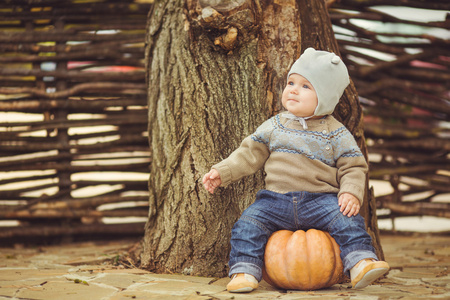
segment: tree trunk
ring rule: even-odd
[[[231,228],[246,207],[254,201],[255,192],[263,187],[263,171],[210,195],[202,188],[201,179],[213,164],[227,157],[250,134],[264,121],[281,109],[280,99],[289,67],[305,48],[312,45],[322,49],[338,51],[326,9],[323,2],[308,8],[305,1],[256,1],[167,0],[156,1],[149,14],[148,20],[146,53],[149,113],[149,138],[152,160],[149,183],[150,197],[150,212],[142,243],[141,266],[152,271],[221,277],[226,275]],[[337,116],[347,124],[352,133],[356,133],[360,147],[363,143],[361,112],[354,87],[347,90],[344,103],[339,106]],[[316,34],[317,26],[323,26],[327,34]],[[223,3],[211,8],[205,2]],[[305,37],[314,37],[313,44]]]

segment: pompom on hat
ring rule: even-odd
[[[340,57],[333,53],[326,51],[322,51],[311,48],[307,48],[297,61],[292,66],[288,74],[288,79],[291,74],[298,74],[306,78],[313,86],[317,94],[318,99],[318,103],[313,116],[319,116],[331,114],[334,110],[345,89],[350,82],[348,71],[345,65],[342,61]]]

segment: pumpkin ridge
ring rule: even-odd
[[[336,268],[336,258],[334,249],[333,242],[331,239],[331,236],[327,233],[329,232],[325,232],[321,235],[326,242],[322,243],[327,247],[326,251],[334,255],[328,255],[326,264],[323,265],[328,266],[327,274],[329,274],[327,278],[324,278],[323,286],[327,287],[333,285],[333,280]]]
[[[266,247],[265,261],[270,261],[267,265],[275,266],[280,269],[274,270],[270,268],[266,268],[266,272],[268,276],[270,281],[274,283],[275,286],[281,288],[285,288],[283,282],[285,283],[287,279],[286,279],[284,275],[287,269],[286,265],[287,259],[286,261],[285,253],[286,245],[293,233],[292,231],[286,230],[281,230],[274,233],[269,239],[267,244],[271,243],[273,247]],[[279,271],[281,268],[282,272],[274,272]]]
[[[340,255],[340,247],[336,242],[332,236],[327,232],[327,235],[331,242],[335,255],[334,254],[335,262],[335,269],[334,273],[332,277],[332,282],[330,285],[336,284],[341,282],[343,278],[343,264]]]
[[[311,290],[316,289],[323,287],[332,268],[329,264],[330,255],[326,253],[330,253],[330,249],[327,238],[326,239],[323,231],[316,230],[312,230],[307,232],[309,235],[308,248],[309,246],[309,252],[308,254],[310,258],[309,265],[310,271],[309,284],[308,288]]]
[[[328,286],[332,285],[332,281],[334,276],[334,272],[332,271],[331,271],[327,281],[323,283],[327,286]],[[328,235],[330,234],[325,234],[325,238],[328,240],[329,244],[331,247],[330,252],[334,253],[334,248],[332,244],[331,238],[332,237]],[[333,266],[333,268],[331,269],[335,270],[336,264],[336,260],[334,255],[333,255],[329,257],[331,258],[330,259],[329,264],[330,262]]]
[[[308,249],[307,252],[308,257],[313,257],[313,256],[315,253],[314,249],[316,245],[313,245],[314,238],[313,240],[312,236],[316,234],[315,229],[311,229],[306,232],[307,241],[306,239]],[[307,289],[310,290],[311,290],[312,284],[312,275],[308,276],[308,280]],[[314,271],[313,267],[312,269],[311,266],[311,261],[308,261],[307,265],[308,269],[308,274],[312,274]]]
[[[299,287],[299,283],[302,283],[309,279],[308,273],[309,275],[309,271],[305,270],[305,266],[308,266],[307,261],[308,255],[301,255],[297,256],[293,256],[294,260],[292,264],[295,270],[295,275],[293,279],[290,283],[290,289],[296,289]],[[293,248],[297,251],[307,254],[307,233],[301,230],[297,230],[293,235],[291,241]],[[302,285],[301,288],[305,288],[307,286]]]

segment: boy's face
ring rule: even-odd
[[[300,75],[295,73],[290,75],[287,81],[287,84],[282,94],[282,104],[287,110],[293,114],[298,117],[309,117],[313,115],[318,104],[318,100],[316,92],[313,86],[307,79]]]

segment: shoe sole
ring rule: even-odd
[[[233,290],[228,290],[228,292],[233,293],[248,293],[254,290],[252,287],[246,287],[242,288]]]
[[[358,289],[360,289],[366,287],[383,275],[388,272],[389,268],[377,268],[368,271],[354,286],[353,288]]]

